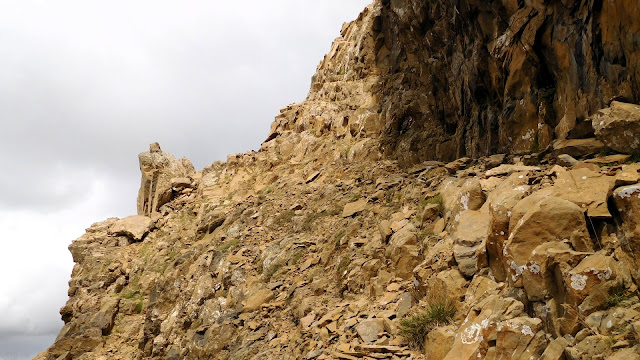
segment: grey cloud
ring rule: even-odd
[[[47,347],[55,340],[57,334],[48,334],[44,335],[36,335],[27,337],[19,336],[0,336],[0,360],[25,360],[32,359],[38,352]]]

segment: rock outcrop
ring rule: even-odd
[[[190,162],[162,152],[157,143],[139,157],[142,180],[138,200],[138,215],[95,223],[69,246],[75,265],[69,285],[69,301],[60,311],[65,324],[55,343],[36,360],[105,359],[551,359],[635,359],[640,355],[640,169],[634,140],[640,138],[633,113],[636,107],[610,99],[639,103],[640,11],[638,1],[480,1],[376,0],[344,29],[318,68],[306,101],[282,109],[260,151],[231,155],[196,172]]]
[[[409,164],[431,159],[452,160],[465,156],[476,157],[502,152],[523,153],[544,151],[555,139],[563,140],[577,133],[595,112],[606,107],[611,99],[623,99],[628,102],[640,103],[640,45],[637,40],[640,5],[632,0],[577,2],[560,1],[532,2],[502,1],[488,3],[468,0],[457,2],[414,0],[377,0],[364,11],[356,21],[343,27],[342,34],[318,68],[307,101],[284,108],[274,123],[267,142],[279,137],[296,137],[303,133],[318,136],[350,137],[362,140],[372,138],[380,139],[379,152]]]
[[[174,186],[186,187],[184,183],[184,178],[195,175],[195,170],[191,162],[185,158],[178,160],[171,154],[163,153],[158,143],[150,144],[150,151],[141,153],[139,156],[140,169],[142,173],[141,185],[138,196],[137,207],[139,215],[143,215],[150,216],[154,213],[159,211],[160,207],[166,203],[171,199]]]

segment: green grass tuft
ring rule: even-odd
[[[628,300],[633,296],[625,294],[624,289],[622,288],[617,290],[612,294],[610,294],[605,303],[606,308],[611,308],[619,306],[624,301]]]
[[[240,240],[236,239],[232,239],[228,240],[218,246],[218,251],[223,252],[224,252],[236,246],[240,243]]]
[[[441,298],[429,302],[425,309],[405,318],[400,321],[400,329],[399,334],[408,342],[410,347],[417,350],[423,350],[425,338],[430,331],[436,327],[446,325],[450,323],[455,315],[456,311],[455,305],[450,299]]]

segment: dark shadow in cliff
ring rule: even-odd
[[[549,1],[526,7],[523,1],[472,1],[383,0],[381,12],[374,23],[375,51],[376,63],[382,73],[379,89],[381,96],[381,114],[385,127],[381,143],[383,153],[406,164],[432,159],[449,161],[463,156],[478,157],[502,152],[529,153],[546,150],[553,139],[567,137],[569,131],[595,111],[607,105],[612,98],[619,96],[639,103],[640,59],[640,9],[637,1]]]

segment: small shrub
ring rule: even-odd
[[[270,281],[273,276],[281,269],[282,265],[283,264],[276,263],[278,264],[274,264],[268,268],[264,275],[265,275],[266,280],[267,282]]]
[[[444,210],[444,202],[441,194],[439,193],[427,199],[425,199],[425,206],[429,204],[435,204],[439,206],[440,212],[443,212]]]
[[[456,311],[454,303],[448,299],[443,298],[430,301],[425,309],[405,318],[400,321],[400,334],[409,344],[412,349],[423,350],[425,338],[430,331],[436,327],[445,325],[450,323],[455,315]]]
[[[274,224],[278,226],[284,226],[289,224],[295,215],[295,212],[291,210],[288,210],[283,212],[276,217],[274,221]]]
[[[301,251],[296,251],[292,256],[289,262],[289,265],[295,265],[304,257],[304,253]]]
[[[141,314],[144,306],[144,302],[143,301],[139,301],[136,305],[135,309],[136,313]]]
[[[627,164],[636,163],[640,162],[640,150],[639,150],[632,153],[630,158],[626,161]]]
[[[346,235],[346,231],[343,229],[341,229],[335,236],[336,243],[335,244],[335,249],[338,249],[342,240]]]
[[[631,298],[631,296],[624,293],[624,289],[622,288],[616,291],[612,294],[609,295],[605,304],[607,308],[611,308],[616,307],[622,303],[623,302]]]

